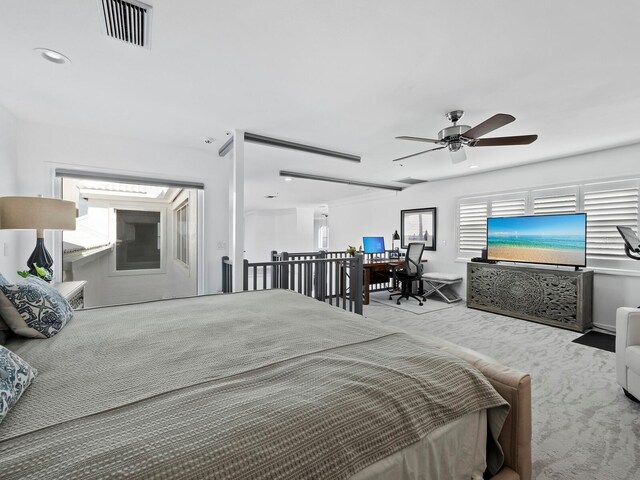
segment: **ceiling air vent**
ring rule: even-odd
[[[116,39],[145,48],[150,48],[150,31],[152,7],[134,0],[98,0],[102,10],[103,16],[103,26],[107,35]]]

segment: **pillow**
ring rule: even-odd
[[[50,338],[59,332],[73,316],[73,310],[67,301],[50,285],[37,277],[29,277],[25,283],[13,285],[0,285],[0,315],[13,332],[24,337],[35,338]]]
[[[1,316],[0,317],[0,345],[4,345],[5,342],[8,335],[8,331],[10,330],[6,323],[4,322]],[[8,285],[10,284],[2,274],[0,274],[0,285]]]
[[[16,403],[37,374],[37,370],[32,367],[18,356],[4,347],[0,346],[0,424],[8,412]]]

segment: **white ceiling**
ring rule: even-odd
[[[362,188],[299,180],[285,184],[276,172],[283,169],[387,184],[408,176],[431,180],[470,173],[469,165],[479,165],[478,172],[640,141],[640,62],[638,58],[640,2],[580,0],[550,1],[478,0],[393,2],[378,0],[341,1],[279,0],[266,1],[148,0],[154,7],[151,50],[130,46],[104,36],[100,27],[100,12],[97,0],[43,0],[17,1],[0,0],[0,103],[21,118],[149,140],[216,150],[234,128],[362,155],[362,164],[254,145],[247,147],[247,208],[282,208],[294,205],[314,205],[366,191]],[[518,120],[491,135],[539,134],[538,141],[529,146],[467,149],[468,162],[452,166],[446,150],[408,160],[403,168],[390,160],[430,146],[393,139],[397,135],[435,136],[448,122],[443,115],[454,108],[467,111],[463,123],[473,126],[497,112],[512,113]],[[31,49],[44,46],[64,53],[74,62],[66,67],[42,61]],[[205,135],[219,139],[207,148],[201,140]],[[264,195],[277,192],[280,198],[265,204]]]

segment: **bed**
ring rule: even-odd
[[[207,296],[78,311],[61,333],[47,340],[11,339],[6,346],[39,370],[37,378],[0,425],[0,476],[4,479],[130,478],[135,479],[246,478],[347,479],[480,478],[487,467],[497,480],[531,478],[530,377],[480,355],[435,338],[418,337],[282,289],[234,294]]]

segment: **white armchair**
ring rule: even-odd
[[[622,387],[626,395],[634,401],[638,402],[640,398],[640,308],[618,308],[616,319],[616,358],[617,380]]]

